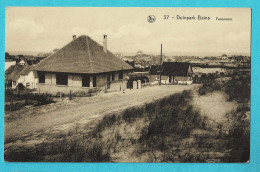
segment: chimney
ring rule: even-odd
[[[106,53],[107,51],[107,35],[103,35],[103,49]]]
[[[76,38],[76,35],[71,35],[73,36],[73,40],[77,39]]]

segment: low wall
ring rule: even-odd
[[[56,85],[50,84],[39,84],[38,82],[37,87],[37,92],[43,93],[47,93],[56,95],[59,91],[60,92],[67,94],[71,91],[70,90],[73,92],[88,92],[90,89],[95,90],[96,88],[96,87],[89,87],[71,86]],[[123,80],[125,81],[121,81],[115,82],[110,84],[110,89],[108,89],[109,91],[122,90],[126,90],[127,88],[127,81]],[[104,86],[97,87],[98,90],[103,91],[105,91],[106,87],[106,85],[102,85]]]
[[[126,90],[127,88],[127,81],[117,81],[119,82],[114,82],[110,84],[110,88],[111,92],[113,90]]]
[[[81,87],[65,86],[59,85],[43,84],[37,84],[37,92],[42,93],[56,94],[55,95],[59,92],[61,92],[67,94],[71,91],[70,90],[73,92],[88,92],[90,88],[88,87]],[[94,88],[92,88],[92,89],[96,89]]]

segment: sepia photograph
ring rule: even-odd
[[[180,163],[250,163],[250,157],[251,45],[251,8],[200,8],[148,7],[5,7],[5,26],[4,135],[4,161],[9,162],[128,162],[149,163],[153,162]]]

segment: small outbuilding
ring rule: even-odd
[[[37,81],[36,72],[31,71],[32,66],[28,65],[14,65],[10,67],[5,71],[5,80],[6,86],[7,88],[11,88],[15,89],[18,85],[18,84],[22,84],[27,88],[31,89],[35,89]]]
[[[161,79],[161,82],[163,84],[191,84],[192,82],[192,77],[193,71],[191,66],[190,63],[184,62],[163,62],[163,64],[161,65],[151,66],[149,73],[150,73],[150,82],[159,83]]]

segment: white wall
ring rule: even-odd
[[[33,89],[37,87],[36,84],[37,82],[38,84],[38,78],[36,77],[36,73],[33,71],[31,71],[27,74],[29,75],[20,75],[19,79],[16,81],[16,86],[20,83],[21,83],[26,87],[27,82],[29,85],[29,87],[27,88]]]

